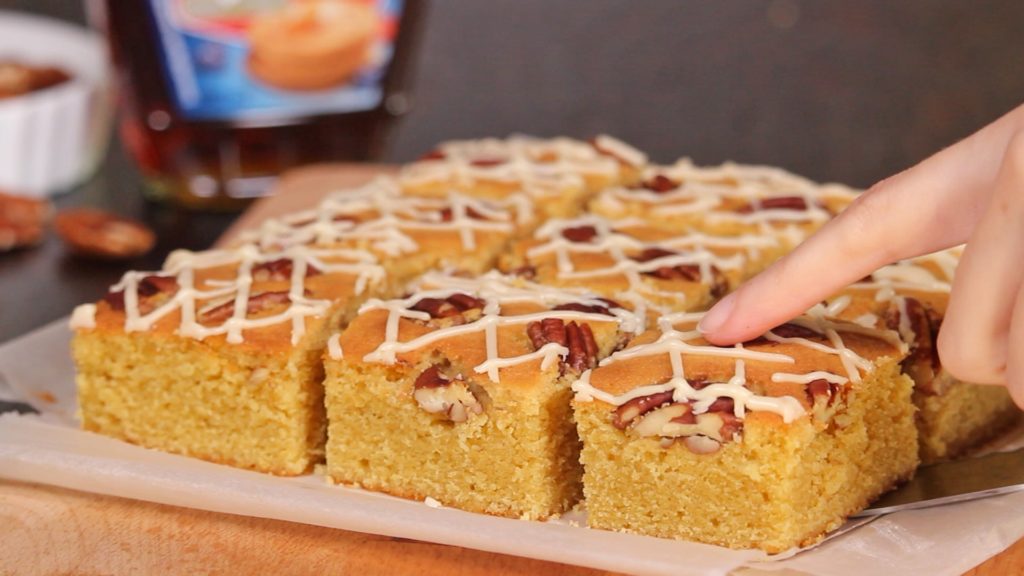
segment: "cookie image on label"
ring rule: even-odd
[[[374,42],[379,26],[379,19],[373,4],[341,0],[304,0],[290,2],[281,9],[258,16],[249,30],[250,52],[248,58],[248,70],[256,78],[272,86],[292,90],[317,90],[343,84],[351,79],[355,73],[370,62]]]

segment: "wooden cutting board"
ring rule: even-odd
[[[610,573],[571,566],[455,547],[279,521],[208,512],[73,491],[59,488],[0,480],[0,574],[254,574],[467,575],[500,574],[531,576],[539,574],[593,576]],[[366,182],[393,167],[344,164],[310,166],[288,173],[280,181],[277,194],[253,205],[224,236],[220,243],[228,242],[240,231],[277,214],[312,207],[330,191]],[[1005,551],[967,573],[972,576],[991,576],[1024,573],[1024,539]],[[740,569],[736,575],[752,572]],[[781,576],[794,572],[775,572]]]

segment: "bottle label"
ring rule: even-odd
[[[402,8],[401,0],[172,0],[149,0],[159,36],[165,76],[180,116],[192,119],[274,123],[319,114],[365,111],[378,107],[384,95],[383,81],[392,60]]]

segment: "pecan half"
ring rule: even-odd
[[[291,303],[290,293],[286,291],[251,293],[246,306],[246,316],[256,314],[283,304]],[[205,322],[221,322],[231,317],[234,312],[235,301],[232,299],[200,313],[199,318]]]
[[[252,276],[254,281],[287,281],[291,279],[294,264],[292,259],[288,258],[281,258],[274,260],[260,263],[254,266],[251,271]],[[320,270],[311,265],[307,265],[305,276],[306,278],[321,274]]]
[[[483,407],[460,374],[452,378],[441,372],[440,366],[432,365],[419,375],[413,383],[413,396],[420,408],[429,413],[442,415],[447,419],[455,423],[465,422],[473,414],[479,414],[483,413]]]
[[[733,414],[733,402],[731,398],[718,398],[711,404],[711,409],[700,414],[694,414],[691,405],[685,402],[672,402],[672,392],[664,392],[632,400],[624,404],[614,411],[611,423],[617,428],[623,430],[630,428],[631,433],[641,437],[662,437],[662,447],[669,448],[675,439],[682,439],[685,445],[693,451],[700,454],[712,453],[718,450],[722,443],[737,440],[744,423]]]
[[[532,322],[526,326],[527,335],[536,350],[550,342],[554,342],[567,348],[569,352],[563,361],[562,367],[567,367],[576,373],[580,373],[589,368],[595,368],[599,349],[589,324],[578,324],[574,321],[567,324],[561,319],[553,318],[546,318],[538,322]]]
[[[532,322],[527,325],[527,335],[535,349],[539,349],[548,343],[553,342],[566,347],[568,342],[567,338],[566,329],[563,320],[555,318],[545,318],[538,322]]]
[[[572,242],[581,243],[590,243],[597,235],[597,231],[595,227],[591,225],[582,225],[584,226],[571,227],[563,229],[561,233],[564,238]]]
[[[749,203],[735,210],[740,213],[751,213],[757,210],[771,210],[780,209],[800,211],[805,211],[809,208],[806,201],[803,197],[797,196],[787,196],[783,197],[772,197],[761,199],[757,207]]]
[[[567,366],[572,370],[579,373],[596,366],[597,362],[598,348],[592,331],[589,324],[583,323],[569,322],[566,326],[567,346],[569,350],[566,360]]]
[[[612,415],[612,425],[619,429],[624,431],[636,418],[645,414],[656,408],[672,402],[673,396],[673,391],[668,391],[635,398],[628,401],[615,409]]]
[[[154,246],[156,238],[155,234],[148,228],[140,223],[97,210],[89,209],[76,209],[63,212],[57,216],[54,223],[57,233],[71,250],[82,255],[110,259],[132,258],[146,253]]]

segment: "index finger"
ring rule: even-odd
[[[706,314],[699,327],[710,342],[723,345],[748,340],[802,313],[812,306],[886,264],[950,247],[965,242],[987,203],[987,195],[1008,142],[1016,130],[1024,125],[1024,106],[1019,108],[959,143],[936,154],[910,169],[877,184],[858,198],[842,213],[786,256],[724,298]]]

